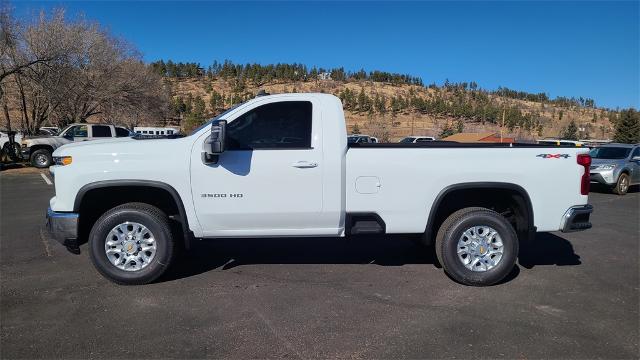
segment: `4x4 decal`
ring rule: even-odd
[[[571,156],[568,154],[540,154],[535,157],[539,157],[547,159],[550,158],[568,158]]]

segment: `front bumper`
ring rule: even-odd
[[[616,183],[616,179],[614,175],[614,171],[612,170],[605,170],[607,171],[595,172],[590,172],[590,181],[606,185],[611,185]]]
[[[48,208],[46,218],[46,225],[48,233],[57,241],[66,246],[74,246],[75,242],[77,239],[79,214],[67,212],[55,212]]]
[[[22,158],[22,159],[27,160],[29,159],[31,154],[31,150],[30,147],[21,147],[20,154]]]
[[[584,230],[589,229],[593,226],[589,221],[590,214],[593,212],[593,206],[588,204],[584,205],[574,206],[568,209],[563,216],[560,228],[562,232],[571,232]]]

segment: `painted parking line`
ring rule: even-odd
[[[47,185],[51,185],[53,184],[51,180],[49,180],[49,179],[44,173],[40,173],[41,176]]]

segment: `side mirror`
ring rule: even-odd
[[[226,147],[226,130],[227,120],[217,120],[211,123],[211,133],[209,138],[205,141],[203,145],[204,147],[202,155],[203,155],[203,162],[207,164],[218,164],[219,155],[225,151]]]
[[[69,132],[65,133],[63,137],[69,140],[73,140],[74,138],[73,134],[72,132]]]

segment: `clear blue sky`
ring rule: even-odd
[[[476,81],[481,87],[492,89],[502,86],[533,92],[545,92],[552,96],[592,97],[598,106],[640,108],[640,2],[414,2],[400,3],[366,2],[333,3],[321,2],[244,2],[236,3],[212,2],[14,2],[18,16],[25,16],[37,9],[65,6],[70,14],[84,13],[87,18],[98,21],[117,35],[126,38],[140,49],[146,61],[161,59],[199,62],[204,65],[227,59],[240,63],[255,62],[261,63],[296,62],[328,68],[342,66],[349,70],[375,69],[421,76],[425,83],[449,81]]]

